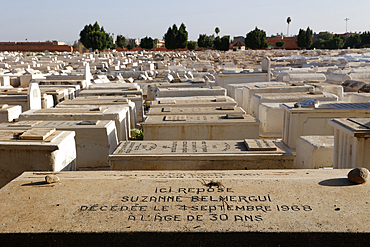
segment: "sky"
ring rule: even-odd
[[[48,0],[3,0],[1,5],[2,12],[0,16],[0,41],[39,41],[54,40],[63,41],[70,44],[79,39],[79,34],[85,25],[97,22],[108,32],[116,37],[119,33],[127,38],[136,38],[140,39],[146,36],[161,39],[169,27],[175,24],[179,27],[183,22],[189,35],[189,40],[196,41],[200,34],[213,35],[216,26],[220,29],[219,35],[244,36],[256,27],[265,31],[268,36],[279,34],[287,35],[287,17],[291,17],[291,22],[289,28],[289,35],[297,35],[300,28],[305,29],[309,26],[314,32],[327,31],[334,33],[346,33],[346,23],[345,18],[349,18],[347,25],[348,32],[357,32],[370,31],[370,0],[313,0],[309,1],[295,0],[265,0],[259,1],[235,0],[231,1],[221,0],[206,1],[202,0],[189,0],[185,1],[171,0],[145,0],[137,1],[115,0],[103,1],[91,0],[87,1],[71,0],[52,1]]]

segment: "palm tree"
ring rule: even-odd
[[[218,34],[220,31],[221,30],[217,27],[215,28],[215,32],[218,36]]]
[[[288,26],[287,29],[287,36],[289,36],[289,25],[291,21],[291,19],[289,16],[287,19]]]

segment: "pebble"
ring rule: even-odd
[[[60,180],[58,176],[54,175],[48,175],[45,177],[45,181],[50,184],[53,183],[59,182]]]
[[[369,170],[365,168],[353,168],[348,174],[348,179],[351,181],[355,183],[361,184],[366,182],[369,178],[370,174],[369,175]]]

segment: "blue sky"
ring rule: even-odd
[[[168,28],[175,23],[179,27],[182,22],[186,25],[190,40],[197,40],[199,34],[213,34],[215,27],[219,27],[221,31],[219,35],[243,36],[256,27],[265,30],[268,36],[274,34],[287,32],[286,17],[291,16],[290,34],[297,34],[300,28],[306,29],[308,25],[314,32],[327,31],[338,33],[344,33],[346,29],[345,18],[349,18],[348,25],[348,31],[356,32],[370,31],[370,0],[313,0],[309,1],[289,0],[244,1],[238,0],[228,1],[215,0],[211,1],[195,0],[180,1],[176,0],[162,0],[152,1],[148,0],[134,1],[119,0],[102,1],[92,0],[88,1],[66,0],[62,1],[38,0],[3,0],[1,9],[0,22],[0,41],[37,41],[54,40],[65,41],[70,43],[79,38],[79,33],[85,25],[97,21],[108,32],[132,38],[141,38],[148,36],[161,39]]]

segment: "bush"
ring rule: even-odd
[[[188,50],[194,50],[198,48],[198,43],[196,42],[188,42],[187,45]]]
[[[275,43],[276,47],[277,47],[281,48],[285,46],[285,42],[283,41],[278,41]]]
[[[143,130],[141,129],[137,129],[135,128],[131,130],[131,138],[129,139],[134,140],[143,140]]]

